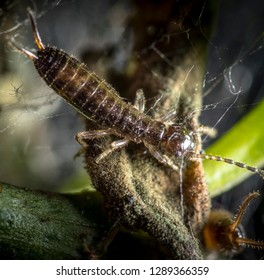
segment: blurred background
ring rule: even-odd
[[[0,5],[0,181],[18,186],[55,191],[67,192],[84,188],[89,185],[89,178],[84,170],[82,157],[75,157],[81,147],[74,139],[75,134],[84,129],[83,123],[75,111],[50,90],[37,74],[31,61],[23,55],[16,52],[5,40],[6,36],[14,36],[17,43],[29,50],[36,49],[33,39],[32,30],[25,10],[29,5],[35,11],[40,35],[44,43],[56,46],[84,61],[99,73],[110,71],[123,72],[126,55],[131,48],[131,39],[127,31],[127,22],[133,13],[133,1],[98,0],[94,1],[71,0],[57,1],[48,0],[43,1],[3,1]],[[262,101],[264,94],[263,72],[264,56],[262,35],[264,28],[264,4],[257,0],[248,1],[242,0],[229,1],[221,0],[219,1],[204,1],[204,7],[212,12],[214,18],[210,36],[204,34],[208,43],[207,56],[203,82],[204,108],[201,113],[201,124],[217,128],[219,138],[257,104]],[[262,198],[256,200],[251,206],[244,219],[245,230],[251,239],[264,239],[264,203],[263,180],[257,175],[253,175],[243,183],[222,195],[214,198],[213,207],[224,207],[235,214],[244,197],[252,190],[260,190]],[[247,249],[234,259],[261,259],[264,255],[263,251]],[[205,138],[204,149],[218,139]],[[204,21],[202,12],[200,20]],[[111,53],[114,48],[119,50]]]

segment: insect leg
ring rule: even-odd
[[[196,132],[196,133],[203,134],[204,134],[212,138],[215,138],[217,135],[217,130],[215,128],[207,126],[200,126]]]
[[[177,114],[176,109],[172,109],[168,111],[162,116],[161,115],[160,121],[164,122],[165,123],[169,123],[174,122]]]
[[[96,159],[96,163],[99,163],[100,161],[111,153],[126,146],[130,141],[126,139],[120,139],[122,140],[118,140],[111,143],[110,148],[101,153]]]
[[[167,156],[158,151],[155,146],[146,145],[148,149],[152,156],[154,156],[157,160],[163,164],[164,164],[172,168],[173,170],[178,171],[179,169],[177,165]]]
[[[75,137],[76,141],[84,148],[88,148],[87,140],[93,140],[91,139],[101,138],[108,135],[114,134],[112,130],[110,129],[106,129],[104,130],[95,130],[79,132]],[[131,141],[126,139],[123,139],[112,142],[109,148],[100,154],[96,159],[96,163],[98,163],[104,158],[114,151],[118,149],[120,149],[126,146],[126,145]]]
[[[136,91],[136,96],[135,100],[134,107],[140,111],[140,112],[144,112],[145,110],[145,104],[146,102],[143,90],[141,89],[140,89]]]
[[[90,140],[98,138],[101,138],[108,135],[112,134],[112,133],[111,129],[106,129],[104,130],[97,130],[85,131],[77,133],[75,137],[76,141],[83,147],[86,148],[88,147],[88,143],[87,145],[86,140]]]

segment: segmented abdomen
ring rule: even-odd
[[[39,50],[37,54],[38,59],[34,60],[35,65],[40,75],[46,82],[52,88],[69,103],[85,116],[94,120],[102,126],[114,129],[116,133],[120,135],[136,142],[140,142],[145,141],[152,145],[158,145],[163,133],[165,126],[161,123],[154,120],[150,117],[140,112],[129,103],[124,102],[120,97],[114,88],[91,71],[86,66],[64,52],[53,47],[46,47],[42,50]]]

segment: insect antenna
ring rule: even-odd
[[[259,194],[258,192],[254,192],[250,194],[249,194],[243,202],[240,207],[237,215],[236,215],[231,227],[230,228],[231,230],[235,230],[233,229],[237,228],[241,221],[249,204],[252,200],[258,196],[259,196]]]
[[[243,202],[239,209],[239,210],[233,221],[229,226],[229,228],[230,232],[234,232],[238,227],[249,204],[252,200],[258,196],[259,196],[259,193],[258,192],[254,192],[250,194],[249,194]],[[253,240],[247,238],[241,237],[236,237],[235,240],[236,243],[240,244],[244,245],[242,244],[248,245],[252,247],[256,247],[262,249],[264,249],[264,243],[263,241],[259,241]]]
[[[246,238],[237,238],[236,241],[236,243],[242,244],[243,246],[243,244],[249,246],[251,246],[253,248],[264,249],[264,242],[255,240],[253,240]]]
[[[264,177],[264,170],[256,168],[256,167],[251,166],[244,164],[245,163],[235,161],[231,159],[214,155],[208,154],[194,154],[194,157],[203,159],[216,161],[223,162],[224,162],[231,165],[235,165],[239,167],[240,168],[249,170],[251,172],[259,174],[263,179]]]

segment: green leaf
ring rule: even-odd
[[[95,240],[98,240],[110,227],[104,214],[100,211],[102,200],[101,196],[94,192],[88,192],[76,195],[65,195],[19,188],[6,184],[0,183],[0,259],[86,259],[89,257],[88,248],[96,248]]]
[[[64,183],[58,187],[57,192],[67,194],[76,194],[84,192],[94,192],[95,190],[92,184],[91,179],[88,174],[86,170],[84,168],[82,169],[81,169],[75,173]]]
[[[248,114],[214,144],[206,150],[207,154],[219,155],[228,158],[259,168],[264,165],[264,124],[263,120],[264,110],[264,102],[261,102]],[[222,162],[215,162],[211,160],[205,160],[204,164],[209,190],[212,196],[222,193],[238,184],[254,173],[238,167]]]

